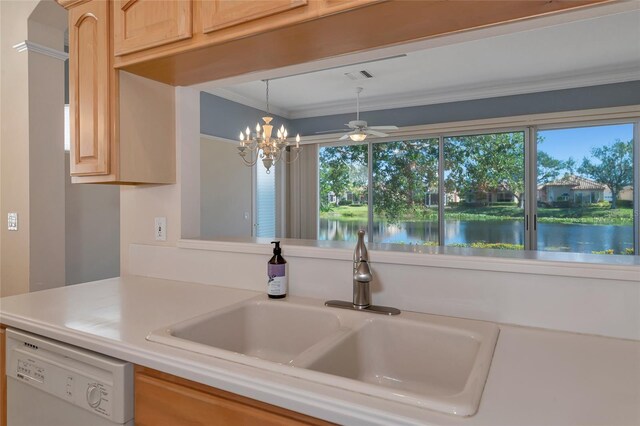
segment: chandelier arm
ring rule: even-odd
[[[257,157],[253,160],[252,161],[248,161],[244,158],[241,157],[246,166],[250,166],[251,167],[257,164],[258,159]]]
[[[284,160],[286,161],[286,164],[291,164],[298,160],[300,152],[303,149],[299,148],[301,149],[296,150],[296,155],[294,159],[289,161],[288,160]]]

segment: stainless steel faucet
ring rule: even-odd
[[[400,314],[400,310],[390,307],[371,305],[371,295],[370,284],[373,279],[373,276],[369,264],[368,252],[364,240],[365,230],[358,230],[358,239],[353,257],[353,302],[351,303],[344,301],[330,300],[325,303],[326,306],[346,309],[361,310],[365,310],[370,312],[391,315],[395,315]]]

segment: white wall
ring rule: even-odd
[[[65,250],[66,285],[92,281],[119,276],[120,272],[120,260],[119,256],[120,244],[120,198],[118,186],[108,185],[71,184],[69,165],[69,152],[65,156],[65,211],[66,215]]]
[[[64,62],[57,58],[37,53],[28,52],[29,60],[29,178],[30,240],[29,248],[30,256],[30,270],[29,291],[36,291],[65,285],[65,252],[62,248],[65,244],[65,170],[63,166],[64,158]],[[64,30],[66,26],[66,10],[52,2],[41,2],[29,19],[29,40],[42,44],[62,52],[64,48]],[[42,20],[57,19],[58,27],[36,21],[34,15]]]
[[[28,111],[29,107],[28,86],[28,55],[12,49],[13,45],[28,39],[28,18],[37,5],[37,0],[20,2],[0,2],[0,163],[0,268],[0,296],[4,296],[26,292],[29,285],[29,139]],[[8,212],[17,212],[19,220],[19,231],[8,231],[5,224]]]
[[[27,41],[34,42],[59,51],[63,50],[64,31],[67,25],[67,15],[63,8],[50,0],[0,1],[0,53],[1,59],[0,98],[1,110],[0,137],[1,165],[0,216],[4,225],[8,212],[18,212],[19,231],[8,231],[5,225],[0,227],[0,295],[4,296],[64,285],[65,281],[64,238],[64,189],[63,144],[64,67],[63,60],[32,51],[17,52],[12,46]]]
[[[252,228],[252,168],[244,167],[238,155],[236,144],[209,137],[201,137],[200,142],[200,190],[201,234],[202,238],[225,237],[251,237]]]

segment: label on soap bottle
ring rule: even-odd
[[[267,291],[268,295],[279,296],[286,295],[288,286],[287,269],[287,264],[286,263],[282,264],[268,264],[268,286]]]

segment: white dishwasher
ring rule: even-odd
[[[7,329],[6,338],[7,363],[6,367],[7,383],[7,426],[94,426],[133,425],[134,402],[133,387],[133,366],[129,363],[89,351],[21,331]]]

